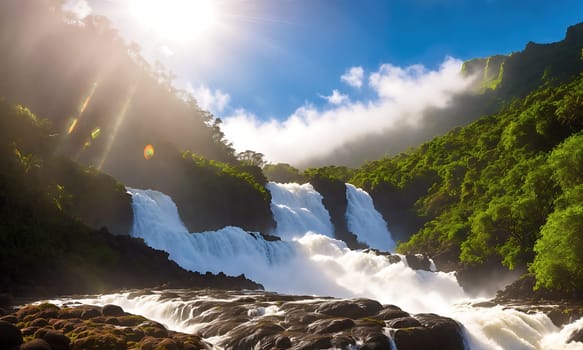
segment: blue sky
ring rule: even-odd
[[[143,49],[143,54],[151,61],[158,60],[177,75],[176,85],[191,91],[203,106],[226,121],[225,131],[238,149],[250,148],[270,154],[266,147],[275,140],[265,140],[264,144],[249,142],[265,132],[289,132],[281,135],[290,145],[316,121],[329,119],[319,127],[324,130],[326,125],[337,124],[341,114],[361,113],[369,120],[369,112],[379,119],[384,110],[371,108],[380,106],[412,115],[412,111],[384,103],[389,100],[399,106],[403,94],[394,89],[398,86],[409,91],[430,89],[426,84],[457,91],[467,85],[460,81],[452,88],[453,77],[443,75],[455,67],[443,68],[455,59],[458,65],[464,60],[522,50],[528,41],[543,43],[561,40],[568,26],[583,21],[583,1],[577,0],[357,0],[211,0],[219,14],[215,27],[196,39],[181,42],[157,36],[151,31],[144,30],[123,5],[125,0],[70,0],[75,4],[85,3],[91,11],[109,16],[126,38],[137,41]],[[354,67],[361,71],[360,86],[343,78]],[[432,74],[443,77],[444,85],[431,79],[422,80]],[[285,157],[283,153],[270,157],[278,161]],[[246,129],[247,140],[236,133]],[[377,128],[387,128],[391,125],[381,123]],[[358,135],[375,130],[373,126]],[[378,78],[375,86],[372,80],[376,73]],[[291,124],[299,121],[303,128]],[[447,96],[436,93],[447,101]],[[424,94],[432,102],[430,94]]]

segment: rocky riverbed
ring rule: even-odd
[[[91,349],[175,349],[179,350],[224,348],[225,349],[390,349],[393,342],[400,350],[417,349],[464,349],[463,327],[452,319],[432,314],[411,314],[393,305],[382,305],[376,301],[368,299],[345,299],[317,298],[306,296],[289,296],[263,292],[180,291],[142,291],[133,293],[129,298],[149,300],[155,295],[157,302],[165,302],[170,307],[166,310],[181,320],[177,327],[184,332],[170,331],[165,325],[127,312],[118,305],[89,305],[63,300],[53,303],[30,304],[11,310],[0,318],[0,339],[7,349],[29,350],[33,349],[72,350]]]

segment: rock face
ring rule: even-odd
[[[210,299],[208,291],[172,291],[155,292],[158,302],[182,300],[187,305],[185,309],[175,310],[188,315],[185,321],[199,330],[194,334],[188,335],[166,329],[162,324],[124,312],[119,306],[107,305],[103,307],[84,305],[58,307],[48,304],[26,306],[9,315],[12,322],[2,321],[0,331],[6,329],[13,335],[12,342],[16,348],[25,340],[20,350],[31,349],[73,350],[94,349],[122,350],[131,349],[175,349],[180,350],[211,349],[212,345],[203,339],[215,337],[215,344],[225,349],[300,349],[355,348],[370,350],[391,348],[391,337],[400,350],[417,349],[464,349],[461,326],[453,320],[432,314],[422,314],[412,315],[393,305],[383,305],[371,299],[352,299],[344,300],[298,296],[290,296],[268,293],[213,292]],[[127,298],[143,298],[154,292],[138,291]]]

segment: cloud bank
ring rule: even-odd
[[[205,110],[209,111],[215,114],[223,112],[228,105],[230,101],[230,95],[221,91],[222,90],[217,89],[213,91],[208,87],[202,84],[195,88],[189,83],[186,90],[196,99],[198,106]]]
[[[368,85],[374,96],[366,100],[351,100],[334,89],[332,96],[324,96],[331,104],[319,109],[309,104],[300,107],[283,121],[273,119],[268,121],[262,120],[252,113],[243,109],[238,109],[224,118],[222,127],[225,134],[237,150],[251,149],[263,153],[269,161],[290,163],[297,166],[309,164],[309,159],[324,159],[334,152],[360,140],[377,137],[403,129],[414,130],[426,122],[424,112],[430,109],[437,109],[446,107],[456,95],[465,92],[472,83],[472,79],[463,77],[460,73],[462,61],[447,57],[436,70],[430,70],[421,65],[402,67],[386,64],[368,75]],[[340,79],[354,87],[362,86],[364,79],[364,70],[359,67],[352,67]]]
[[[362,87],[363,83],[364,75],[364,69],[361,67],[353,67],[346,71],[346,73],[341,76],[341,80],[347,84],[353,87],[359,88]]]
[[[86,17],[92,13],[92,9],[86,0],[68,0],[63,3],[62,8],[65,11],[74,14],[77,18],[82,19]]]

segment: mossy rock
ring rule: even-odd
[[[71,346],[71,350],[127,350],[127,344],[125,339],[120,338],[110,334],[101,334],[97,335],[92,335],[74,340]]]

